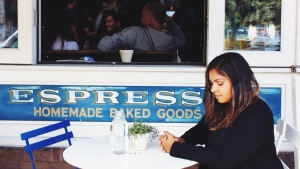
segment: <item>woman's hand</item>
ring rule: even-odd
[[[161,135],[158,140],[160,146],[163,152],[165,152],[169,153],[172,145],[175,141],[181,143],[185,143],[185,140],[181,138],[177,137],[176,137],[172,134],[166,131],[165,130],[164,135]]]
[[[166,131],[164,131],[164,134],[160,136],[159,137],[158,141],[159,145],[161,148],[163,152],[167,152],[163,149],[165,148],[162,146],[162,142],[163,140],[167,140],[168,139],[168,135],[166,135],[170,133]]]
[[[172,145],[175,141],[175,136],[172,134],[166,131],[165,131],[163,136],[161,136],[159,140],[160,140],[160,145],[163,151],[167,153],[169,153]]]

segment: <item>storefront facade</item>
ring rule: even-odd
[[[130,123],[135,118],[139,118],[150,123],[154,123],[161,130],[168,130],[179,136],[196,123],[203,115],[203,108],[202,99],[205,80],[204,77],[206,66],[215,56],[228,51],[224,47],[224,20],[219,18],[225,18],[225,1],[213,0],[208,0],[208,13],[206,59],[205,65],[140,65],[110,64],[54,64],[40,63],[39,40],[40,36],[38,24],[40,19],[37,0],[23,1],[18,0],[18,28],[19,49],[1,49],[0,81],[1,101],[0,115],[1,119],[0,124],[3,130],[0,131],[0,138],[1,146],[15,146],[20,147],[24,145],[20,138],[20,133],[64,119],[71,119],[71,129],[77,139],[108,134],[113,112],[117,110],[124,110]],[[299,115],[300,91],[299,75],[300,69],[299,45],[300,17],[300,5],[297,0],[282,1],[281,34],[281,51],[247,51],[233,50],[242,54],[246,58],[253,70],[262,89],[261,94],[273,108],[274,119],[282,118],[299,129],[300,119]],[[289,151],[289,145],[285,149]]]

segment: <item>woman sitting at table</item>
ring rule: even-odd
[[[164,132],[164,135],[159,137],[159,143],[162,149],[172,156],[199,162],[199,169],[283,169],[280,159],[277,157],[274,142],[274,121],[272,112],[266,102],[259,98],[259,85],[254,75],[245,59],[239,53],[225,53],[212,60],[208,66],[205,75],[205,84],[204,99],[205,114],[198,124],[187,131],[180,137],[176,137],[168,132]],[[199,144],[205,145],[205,147],[199,146],[195,146]]]
[[[76,20],[75,22],[74,18],[71,13],[65,10],[63,10],[57,18],[57,23],[53,25],[52,31],[48,35],[49,40],[46,41],[48,45],[47,49],[58,50],[79,50],[79,47],[77,41],[75,40],[77,35]]]

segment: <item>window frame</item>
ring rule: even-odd
[[[281,51],[250,51],[228,50],[224,50],[223,40],[224,34],[225,16],[225,0],[209,0],[208,9],[208,17],[209,25],[208,29],[207,54],[207,64],[214,58],[222,53],[229,52],[237,52],[244,56],[248,62],[252,67],[289,67],[295,64],[296,55],[295,50],[296,52],[296,35],[296,18],[297,14],[296,7],[296,0],[290,0],[288,1],[282,0],[281,33]],[[224,19],[219,19],[223,17]]]
[[[0,51],[2,57],[0,63],[3,64],[35,64],[36,62],[37,40],[37,21],[36,4],[36,0],[19,0],[17,1],[18,17],[18,48],[14,49],[15,48],[1,48]]]
[[[297,33],[296,36],[297,40],[296,43],[297,41],[296,52],[296,63],[295,63],[298,67],[300,70],[299,66],[300,68],[300,54],[299,56],[300,52],[300,42],[299,44],[300,37],[300,33]],[[300,12],[297,12],[297,16],[296,14],[297,20],[294,21],[297,21],[297,28],[296,32],[300,32]],[[299,11],[300,9],[300,3],[297,3],[297,11]]]

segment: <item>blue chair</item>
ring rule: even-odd
[[[33,169],[36,169],[33,156],[33,151],[40,149],[59,142],[66,140],[68,140],[68,143],[70,147],[71,145],[71,138],[74,138],[73,133],[68,131],[67,127],[71,125],[70,124],[69,120],[65,120],[55,124],[51,124],[51,125],[40,128],[20,134],[22,140],[25,140],[26,144],[24,147],[25,152],[26,152],[29,154]],[[29,143],[29,139],[33,138],[37,136],[55,131],[60,129],[64,129],[64,133],[53,137],[49,138],[33,143]]]

